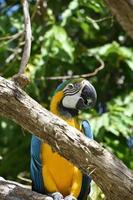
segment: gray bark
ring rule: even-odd
[[[132,39],[133,37],[133,0],[104,0],[114,16],[115,16],[118,21],[123,28]]]
[[[93,179],[102,190],[106,196],[108,200],[133,200],[133,175],[132,171],[127,168],[124,164],[111,153],[105,149],[99,144],[95,141],[91,140],[87,138],[76,129],[72,127],[67,125],[67,123],[58,117],[54,115],[40,105],[34,100],[26,94],[23,90],[16,86],[13,82],[0,77],[0,114],[14,121],[28,131],[35,134],[53,147],[53,149],[70,161],[79,168],[86,174],[92,173],[91,175]]]
[[[1,176],[0,179],[0,200],[50,200],[48,196],[39,194],[35,192],[32,191],[24,186],[25,185],[19,184],[17,183],[12,181],[8,181],[4,179]]]

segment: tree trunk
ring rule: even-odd
[[[54,115],[45,109],[34,100],[30,97],[21,89],[16,86],[13,82],[0,77],[0,114],[14,121],[25,129],[34,134],[38,136],[44,140],[53,147],[53,149],[62,155],[69,160],[86,174],[92,173],[91,175],[93,179],[102,190],[106,196],[108,200],[133,200],[133,173],[118,159],[112,154],[95,141],[87,138],[76,129],[72,127],[67,125],[67,123],[58,117]]]
[[[112,13],[116,18],[123,28],[128,34],[132,39],[133,37],[133,0],[104,0],[108,6]]]

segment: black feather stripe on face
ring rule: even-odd
[[[73,95],[79,92],[82,86],[82,84],[80,83],[74,83],[73,86],[73,88],[69,88],[69,86],[68,88],[69,84],[65,87],[63,91],[65,95]]]
[[[79,92],[81,90],[77,90],[73,91],[72,92],[70,91],[64,91],[64,94],[65,96],[70,95],[70,96],[75,94]]]
[[[75,88],[77,88],[77,85],[81,83],[84,79],[82,78],[78,78],[80,79],[74,79],[66,80],[63,82],[56,88],[55,93],[59,91],[65,90],[64,89],[68,86],[66,85],[73,84],[74,84]]]

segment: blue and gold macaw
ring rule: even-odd
[[[43,142],[37,137],[33,135],[31,143],[31,170],[32,186],[34,191],[44,194],[49,194],[52,198],[50,199],[59,200],[63,199],[68,200],[76,200],[74,199],[82,200],[86,200],[90,190],[90,186],[91,178],[83,173],[75,166],[57,153],[52,151],[51,146]],[[67,80],[58,86],[53,97],[51,101],[50,110],[52,112],[66,121],[70,125],[80,130],[81,130],[80,125],[77,120],[78,111],[92,107],[96,101],[96,92],[94,88],[89,81],[80,78],[80,79]],[[93,135],[88,121],[84,120],[81,125],[83,134],[92,139]]]

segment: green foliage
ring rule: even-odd
[[[132,153],[132,149],[129,148],[127,144],[127,140],[129,136],[132,136],[133,130],[132,131],[133,119],[133,92],[131,92],[131,93],[120,96],[107,103],[107,109],[105,113],[101,114],[96,113],[95,111],[90,114],[86,113],[82,114],[82,119],[86,118],[86,119],[90,120],[91,126],[94,132],[96,139],[100,142],[107,148],[114,153],[128,165],[128,167],[132,168],[133,166],[133,162],[131,158],[130,160]]]
[[[0,168],[0,172],[3,177],[7,177],[10,179],[16,179],[19,172],[26,171],[27,167],[25,166],[29,166],[30,146],[29,148],[30,140],[30,135],[26,134],[26,135],[27,136],[23,135],[23,132],[20,127],[17,126],[12,122],[6,119],[0,118],[0,137],[1,135],[0,144],[0,161],[1,163]]]
[[[60,27],[61,26],[54,25],[52,28],[45,33],[44,39],[43,44],[44,42],[44,46],[42,46],[41,52],[44,57],[45,60],[47,60],[47,57],[50,57],[54,59],[57,58],[55,59],[60,58],[58,59],[65,62],[69,61],[68,62],[72,63],[74,58],[73,57],[73,53],[74,49],[72,41],[71,41],[66,32],[64,28]]]
[[[71,0],[64,1],[58,0],[56,1],[48,0],[44,7],[42,4],[39,11],[36,11],[36,1],[30,0],[30,11],[32,27],[32,50],[30,60],[26,72],[31,81],[30,85],[26,89],[29,94],[46,108],[49,108],[49,103],[55,88],[60,82],[59,80],[53,81],[44,79],[45,77],[72,74],[83,74],[93,72],[100,64],[96,57],[100,57],[105,64],[105,68],[90,80],[97,90],[98,96],[97,104],[94,110],[85,112],[80,115],[81,119],[85,118],[90,120],[92,127],[94,131],[95,139],[119,157],[129,167],[133,169],[132,152],[132,148],[127,144],[127,139],[133,136],[133,94],[132,90],[133,86],[133,44],[131,40],[112,16],[102,0]],[[1,63],[0,68],[0,75],[6,78],[10,78],[18,71],[24,45],[23,24],[23,16],[22,7],[19,1],[3,1],[0,1],[0,59]],[[29,151],[30,135],[23,136],[19,127],[13,123],[1,117],[0,122],[0,172],[5,178],[15,179],[19,173],[26,171],[29,172]]]

